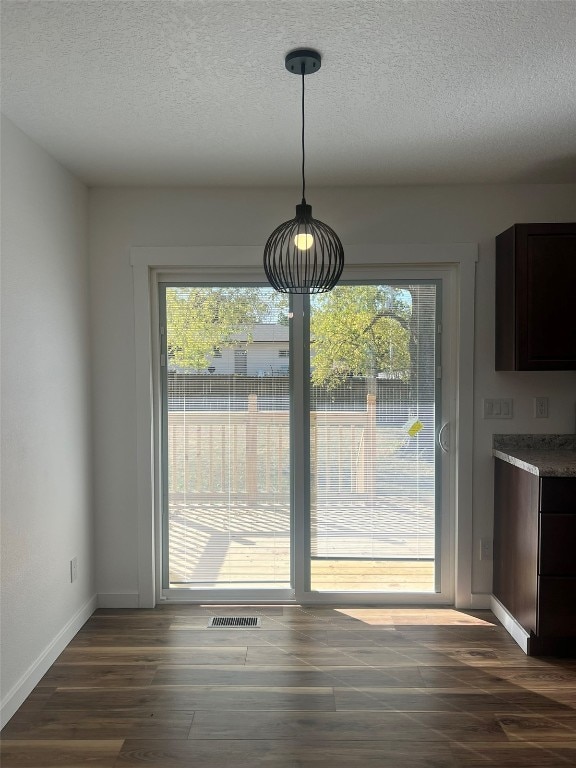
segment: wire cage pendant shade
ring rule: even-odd
[[[304,76],[319,70],[321,63],[320,53],[306,49],[298,49],[288,54],[285,60],[286,67],[290,72],[301,75],[302,81],[302,203],[296,206],[296,217],[281,224],[274,230],[267,240],[264,251],[264,268],[267,279],[274,289],[282,293],[303,294],[314,294],[327,292],[333,289],[342,274],[344,263],[344,252],[342,244],[336,232],[328,225],[312,217],[312,209],[305,200],[304,85]]]
[[[344,262],[344,253],[342,243],[333,229],[324,223],[312,217],[312,208],[303,199],[302,204],[296,206],[296,216],[277,227],[269,237],[264,250],[264,268],[268,281],[277,291],[287,293],[312,294],[330,291],[337,283],[342,273]]]

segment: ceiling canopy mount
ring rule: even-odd
[[[285,60],[285,66],[288,71],[294,74],[301,75],[307,75],[318,71],[321,66],[321,56],[317,51],[310,49],[296,49],[287,54]]]

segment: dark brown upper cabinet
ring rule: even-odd
[[[576,223],[516,224],[496,237],[496,370],[576,370]]]

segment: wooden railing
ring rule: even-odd
[[[168,451],[170,496],[219,496],[226,494],[251,497],[276,494],[289,496],[289,411],[258,411],[257,395],[249,395],[247,411],[171,411],[168,415]],[[373,491],[377,456],[398,448],[405,438],[401,428],[386,427],[387,446],[383,444],[381,429],[376,427],[376,397],[368,394],[366,411],[324,411],[311,413],[311,471],[313,487],[325,487],[335,493],[369,493]]]

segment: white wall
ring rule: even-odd
[[[133,297],[129,250],[131,246],[243,245],[263,244],[273,227],[291,216],[298,198],[297,190],[273,189],[93,189],[90,194],[90,252],[93,299],[93,323],[98,589],[109,601],[121,604],[137,592],[136,444]],[[576,221],[576,185],[536,185],[311,189],[309,196],[316,216],[334,227],[346,244],[403,243],[478,243],[475,370],[474,505],[473,591],[491,591],[491,564],[478,559],[478,538],[491,535],[493,510],[491,444],[493,432],[575,432],[576,372],[495,373],[494,366],[494,236],[515,222]],[[481,418],[481,398],[500,396],[514,397],[514,419],[488,422]],[[550,419],[533,420],[531,398],[537,395],[550,397]]]
[[[91,428],[87,240],[87,189],[8,120],[2,117],[2,196],[3,200],[2,243],[2,565],[1,593],[2,609],[2,716],[9,717],[58,653],[94,608],[94,578],[91,449]],[[76,582],[70,583],[69,561],[77,555],[80,573]]]

